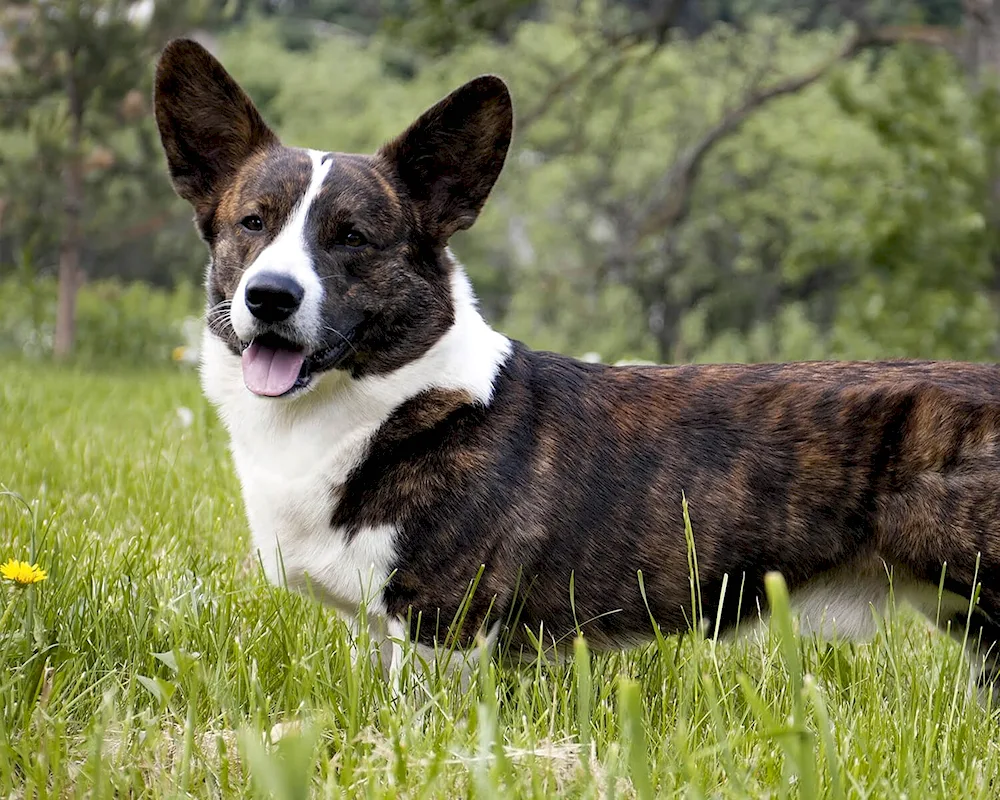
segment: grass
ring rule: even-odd
[[[830,644],[796,637],[776,583],[777,620],[765,643],[727,644],[700,637],[665,638],[640,651],[594,657],[578,641],[574,657],[559,665],[512,669],[485,663],[464,690],[455,677],[435,677],[397,703],[368,662],[352,667],[346,625],[310,600],[267,585],[248,553],[248,536],[222,430],[189,374],[108,375],[9,364],[0,366],[0,484],[18,496],[0,496],[0,558],[32,559],[49,571],[48,580],[28,589],[0,585],[0,796],[17,798],[336,797],[668,797],[993,798],[1000,795],[1000,724],[965,693],[967,671],[960,648],[906,613],[895,614],[870,645]],[[190,409],[194,421],[185,427],[180,407]]]

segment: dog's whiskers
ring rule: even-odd
[[[213,329],[220,328],[224,329],[228,328],[232,328],[232,324],[227,315],[219,315],[214,317],[213,317],[206,320],[207,326]]]
[[[348,346],[355,355],[357,355],[357,350],[349,339],[343,334],[338,330],[333,327],[328,325],[324,325],[325,329],[330,332],[335,334],[341,338]]]
[[[224,300],[208,309],[205,313],[205,323],[209,330],[221,338],[234,342],[238,340],[229,315],[232,305],[232,300]]]
[[[210,324],[228,315],[232,306],[232,301],[223,301],[208,309],[205,314],[206,322]]]
[[[223,311],[215,314],[210,315],[206,317],[206,321],[210,323],[221,321],[228,321],[229,315]]]

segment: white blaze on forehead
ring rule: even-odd
[[[296,281],[304,290],[303,300],[299,308],[287,323],[295,329],[302,343],[315,345],[320,342],[322,330],[321,312],[323,285],[314,268],[305,235],[306,220],[313,202],[321,190],[334,159],[321,151],[308,150],[312,171],[310,182],[277,236],[245,270],[233,297],[231,318],[234,330],[242,341],[247,342],[260,332],[259,322],[247,308],[245,296],[247,283],[256,274],[266,271],[288,276]]]

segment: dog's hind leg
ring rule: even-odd
[[[969,600],[965,600],[962,608],[955,610],[949,614],[940,616],[937,620],[938,627],[965,646],[970,663],[970,690],[976,693],[983,705],[997,706],[1000,699],[998,679],[1000,675],[1000,624],[979,606],[970,608]]]
[[[892,493],[880,499],[877,520],[879,548],[884,557],[910,570],[920,588],[908,592],[905,598],[950,635],[964,642],[971,655],[980,696],[1000,677],[1000,552],[1000,470],[973,470],[970,465],[952,472],[926,472],[915,479],[908,491]]]
[[[980,609],[974,609],[971,615],[960,618],[958,622],[963,623],[968,619],[968,631],[966,635],[964,624],[958,631],[952,628],[952,636],[961,633],[970,657],[972,673],[970,679],[970,683],[974,682],[980,702],[987,707],[997,707],[1000,672],[1000,625]]]

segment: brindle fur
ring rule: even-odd
[[[400,532],[397,564],[383,595],[389,614],[411,619],[411,634],[429,643],[457,616],[471,579],[485,567],[461,637],[467,638],[489,620],[506,620],[515,641],[526,628],[558,639],[580,627],[600,647],[649,638],[652,617],[665,632],[684,631],[692,622],[682,496],[689,501],[705,617],[731,625],[763,604],[763,576],[780,570],[793,590],[833,570],[884,566],[934,588],[946,563],[946,588],[968,598],[977,572],[983,587],[974,619],[988,648],[999,639],[1000,587],[995,580],[1000,560],[1000,368],[992,365],[914,362],[628,367],[590,365],[516,344],[486,408],[460,392],[432,390],[401,405],[370,441],[365,459],[335,492],[339,500],[330,527],[396,526]],[[315,268],[328,288],[324,313],[341,330],[352,330],[353,353],[341,366],[355,376],[389,372],[426,352],[451,323],[449,236],[474,221],[502,167],[511,132],[510,98],[498,79],[480,78],[451,95],[375,156],[332,154],[334,165],[311,215]],[[198,46],[179,42],[168,47],[157,72],[157,115],[177,190],[194,204],[200,230],[214,253],[209,292],[212,303],[231,297],[240,275],[271,234],[254,239],[236,226],[245,213],[261,213],[269,231],[291,210],[281,205],[309,180],[306,157],[279,144],[232,78]],[[349,255],[337,247],[339,232],[348,223],[364,231],[373,246]],[[218,95],[203,88],[215,82],[237,111],[217,113]],[[731,590],[718,609],[723,579],[728,574]]]
[[[399,566],[385,593],[391,614],[422,613],[420,637],[428,641],[441,632],[426,620],[452,620],[479,565],[487,565],[467,620],[474,631],[491,605],[493,620],[512,617],[536,633],[540,623],[556,639],[579,626],[599,645],[650,635],[650,612],[664,631],[684,631],[692,620],[682,496],[689,500],[705,617],[716,619],[723,577],[743,588],[742,613],[756,615],[767,571],[780,570],[793,590],[830,569],[878,558],[925,583],[937,585],[946,562],[946,588],[968,597],[980,554],[981,610],[992,619],[1000,612],[1000,591],[987,579],[1000,564],[1000,432],[1000,368],[986,365],[922,362],[840,363],[824,362],[751,366],[611,367],[587,364],[520,346],[500,376],[490,408],[463,405],[442,416],[442,398],[430,393],[401,407],[371,444],[367,461],[350,477],[333,523],[349,527],[395,522],[404,531]],[[727,626],[737,622],[738,590],[729,591],[720,617]],[[636,576],[644,575],[645,602]],[[569,603],[571,574],[576,604]]]

